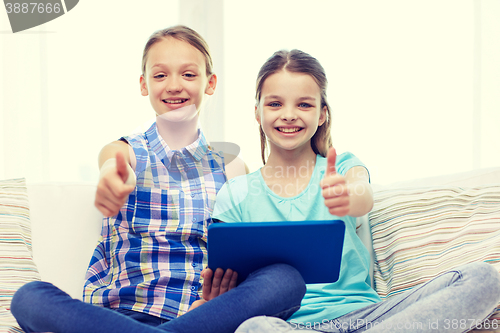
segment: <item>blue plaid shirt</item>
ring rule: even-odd
[[[83,301],[104,307],[129,309],[168,319],[172,319],[186,312],[193,301],[199,298],[200,274],[207,261],[206,242],[207,230],[217,193],[226,180],[223,157],[208,148],[207,141],[200,130],[198,140],[181,150],[171,150],[158,133],[155,123],[146,133],[123,138],[134,150],[137,161],[136,167],[137,185],[116,217],[103,218],[102,234],[87,271],[83,297]]]

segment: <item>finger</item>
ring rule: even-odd
[[[336,216],[341,217],[348,215],[349,211],[349,207],[336,207],[338,208],[333,208],[329,209],[329,213],[332,215]]]
[[[101,209],[100,210],[103,214],[104,215],[108,217],[116,215],[119,211],[123,204],[116,204],[110,201],[105,198],[104,198],[100,200],[96,200],[96,207],[101,208],[105,209],[107,211],[104,211]]]
[[[127,162],[126,162],[122,152],[118,151],[116,155],[116,164],[117,172],[124,184],[127,180],[129,175],[129,172],[127,166]]]
[[[135,188],[131,186],[121,183],[121,180],[117,179],[115,175],[113,180],[113,177],[109,178],[106,176],[100,180],[98,185],[96,197],[99,201],[107,206],[116,207],[118,209],[122,207],[130,193]]]
[[[109,189],[105,186],[98,186],[96,193],[95,204],[98,209],[107,217],[115,215],[123,205],[125,200],[120,201],[114,197]],[[100,208],[106,209],[104,210]]]
[[[104,215],[102,216],[108,217],[113,216],[111,211],[108,209],[103,205],[97,202],[95,202],[95,205],[98,210]]]
[[[349,195],[348,187],[344,184],[341,184],[333,186],[327,187],[322,190],[322,196],[326,199],[341,197],[348,197]]]
[[[203,298],[207,300],[207,301],[212,299],[216,297],[220,294],[220,286],[224,271],[220,268],[217,268],[215,272],[213,273],[213,277],[211,280],[211,288],[203,291]]]
[[[102,180],[102,186],[99,187],[104,197],[108,198],[110,200],[116,204],[120,204],[120,208],[124,204],[128,196],[135,188],[135,186],[129,185],[123,183],[121,178],[119,178],[116,174],[114,175],[105,176]]]
[[[346,179],[338,173],[334,173],[336,174],[327,175],[320,181],[320,185],[322,189],[335,186],[337,185],[341,185],[346,183]]]
[[[203,283],[202,294],[203,299],[208,300],[210,300],[211,295],[212,283],[213,272],[210,268],[206,268],[204,275],[204,279]]]
[[[121,203],[122,206],[125,202],[128,196],[135,188],[135,186],[123,184],[116,184],[116,186],[111,187],[111,190],[113,194],[117,201]]]
[[[329,209],[339,208],[340,209],[349,207],[350,201],[348,197],[336,197],[338,198],[329,199],[325,200],[325,206]]]
[[[212,287],[211,294],[212,298],[218,296],[220,292],[221,281],[222,281],[224,273],[223,269],[219,268],[217,268],[213,276],[212,283]]]
[[[335,174],[336,172],[336,165],[335,167],[336,159],[336,152],[335,148],[331,147],[328,152],[327,157],[327,166],[325,174],[325,176]]]
[[[100,202],[96,202],[96,206],[101,213],[106,217],[110,217],[115,215],[119,212],[119,208],[116,208],[116,206]]]
[[[227,269],[225,273],[224,274],[223,279],[222,279],[219,291],[219,295],[224,293],[228,291],[229,289],[229,285],[232,279],[232,276],[234,272],[230,269]]]
[[[230,281],[228,290],[230,290],[236,287],[237,286],[238,274],[237,272],[233,272],[232,277]]]

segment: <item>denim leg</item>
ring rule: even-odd
[[[138,322],[113,310],[85,303],[79,300],[73,299],[67,294],[50,283],[37,281],[26,284],[15,293],[11,305],[11,311],[21,327],[26,332],[83,333],[95,332],[93,333],[165,333],[167,329],[161,330]]]
[[[169,321],[168,319],[161,318],[156,316],[150,315],[146,313],[125,309],[118,308],[116,309],[112,309],[112,310],[122,314],[139,322],[151,326],[156,327]]]
[[[305,292],[305,284],[300,274],[291,266],[280,264],[266,267],[253,273],[236,288],[167,323],[154,327],[139,322],[113,310],[85,303],[79,300],[72,299],[69,295],[49,283],[36,281],[29,283],[20,288],[15,294],[11,304],[11,311],[23,330],[27,332],[82,333],[155,333],[174,332],[178,333],[193,332],[216,333],[233,332],[240,323],[251,317],[261,315],[275,316],[285,319],[289,317],[300,307],[300,303]]]
[[[301,326],[288,324],[275,318],[261,316],[246,321],[238,328],[237,333],[263,333],[296,331],[313,332],[330,332],[349,333],[368,332],[372,333],[413,332],[466,332],[485,319],[490,315],[500,300],[500,275],[491,265],[484,263],[471,263],[457,268],[405,293],[393,297],[389,299],[352,312],[326,323],[319,323],[312,329],[304,329],[305,325]]]
[[[500,299],[500,274],[489,264],[480,262],[461,266],[407,292],[384,301],[350,313],[332,321],[330,330],[326,328],[325,332],[362,332],[366,331],[372,333],[382,332],[386,333],[397,332],[466,332],[485,319],[489,317]]]
[[[276,264],[261,269],[249,275],[246,280],[235,288],[169,322],[157,327],[160,328],[167,328],[180,333],[217,333],[234,332],[239,325],[248,318],[262,315],[278,317],[284,319],[289,318],[299,307],[306,290],[304,282],[299,272],[289,265],[281,264]]]

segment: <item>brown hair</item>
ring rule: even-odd
[[[328,150],[332,145],[331,136],[331,110],[326,98],[327,80],[324,69],[317,59],[302,51],[295,49],[290,51],[284,50],[277,51],[264,63],[259,72],[256,84],[256,106],[259,106],[263,84],[269,76],[276,73],[281,70],[286,70],[293,73],[302,73],[310,75],[315,81],[320,89],[321,103],[321,108],[326,107],[326,120],[317,130],[311,139],[311,147],[316,154],[326,157]],[[261,125],[260,128],[261,154],[263,163],[266,164],[265,155],[267,146],[267,142],[265,134]]]
[[[184,25],[178,25],[154,32],[150,37],[144,48],[142,60],[142,75],[145,75],[147,58],[150,48],[156,43],[168,37],[172,37],[188,43],[200,51],[205,56],[206,71],[206,75],[209,76],[213,74],[213,66],[212,59],[208,45],[204,39],[194,30]]]

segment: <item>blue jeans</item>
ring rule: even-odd
[[[96,333],[102,332],[111,333],[188,332],[212,332],[216,333],[233,332],[244,320],[259,315],[274,316],[284,319],[288,318],[300,307],[300,303],[305,293],[305,284],[299,272],[290,266],[282,264],[276,264],[261,269],[251,274],[248,278],[235,288],[194,309],[179,317],[155,327],[138,321],[118,311],[93,305],[74,299],[53,285],[45,282],[32,282],[25,285],[16,292],[11,303],[11,311],[17,320],[22,329],[27,332]]]
[[[482,262],[465,265],[448,272],[407,292],[390,298],[385,301],[373,304],[332,320],[326,320],[320,323],[312,323],[308,326],[304,324],[285,322],[276,318],[258,317],[247,320],[237,329],[237,333],[255,333],[300,331],[304,332],[336,332],[349,333],[368,332],[372,333],[411,332],[466,332],[472,329],[489,317],[500,300],[500,274],[490,265]]]

